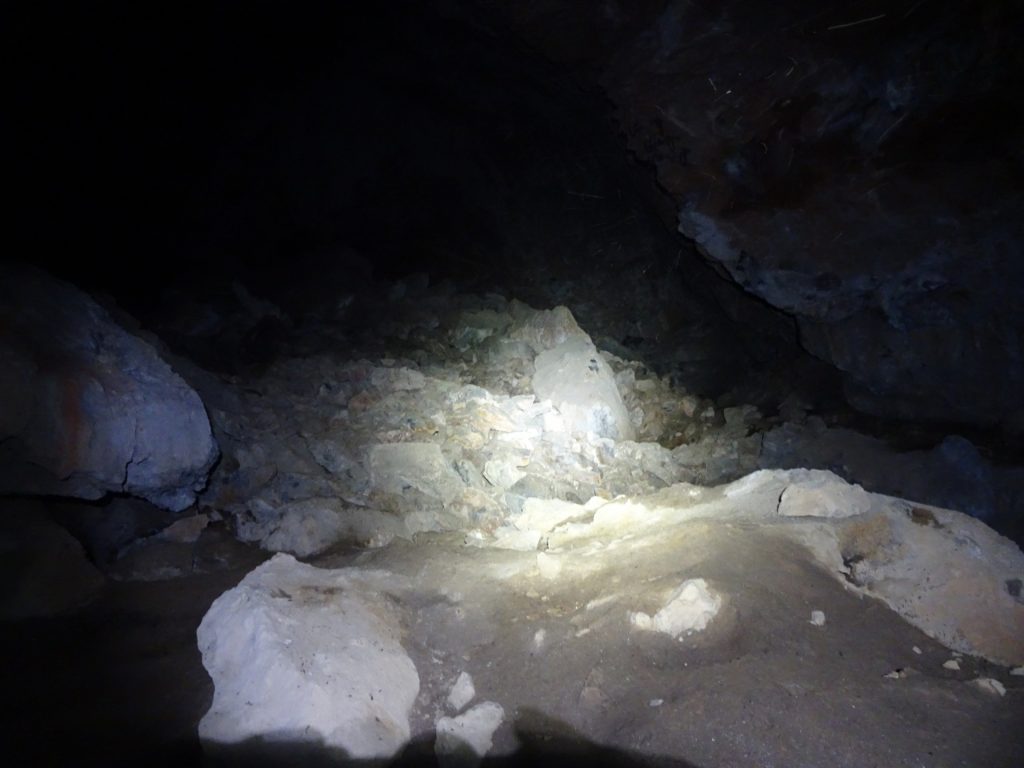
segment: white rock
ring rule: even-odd
[[[654,708],[660,707],[664,702],[664,700],[660,698],[655,698],[657,699],[652,699],[648,702],[648,706]]]
[[[248,574],[239,585],[216,599],[196,632],[203,662],[215,685],[212,705],[199,724],[200,739],[211,744],[234,744],[252,739],[275,741],[307,740],[344,751],[353,758],[391,757],[410,737],[409,714],[420,688],[415,666],[400,644],[401,630],[390,603],[378,590],[384,587],[394,588],[395,578],[382,571],[322,570],[300,563],[290,556],[280,553]]]
[[[944,662],[942,666],[946,669],[954,671],[959,671],[961,668],[959,662],[955,659],[951,659]]]
[[[537,564],[539,572],[543,578],[551,580],[558,578],[562,571],[562,561],[559,557],[540,552],[537,556]]]
[[[1010,674],[1014,676],[1024,676],[1024,666],[1018,666],[1011,670]]]
[[[447,703],[450,708],[456,712],[462,710],[475,696],[475,689],[472,678],[467,672],[462,671],[453,686],[447,698]]]
[[[483,476],[494,486],[504,489],[508,489],[525,476],[525,473],[516,468],[513,464],[506,460],[491,459],[485,463],[483,471]]]
[[[494,531],[494,540],[491,546],[496,548],[523,551],[535,551],[538,547],[542,533],[535,530],[521,530],[508,526],[503,526]]]
[[[826,617],[824,612],[820,610],[814,610],[811,614],[810,622],[812,625],[820,627],[825,625],[826,621]]]
[[[346,529],[340,513],[341,505],[338,501],[325,499],[309,499],[286,505],[279,510],[280,521],[277,527],[261,541],[261,546],[268,551],[290,553],[300,557],[309,557],[325,550],[340,538]]]
[[[780,516],[793,517],[811,516],[816,517],[846,517],[870,511],[872,503],[870,495],[859,485],[852,485],[831,472],[824,470],[795,470],[793,474],[793,481],[783,492],[779,503],[778,512]]]
[[[535,530],[543,532],[550,531],[562,523],[589,515],[589,511],[585,506],[557,499],[528,498],[524,502],[522,512],[512,517],[511,522],[521,530]]]
[[[1005,686],[998,680],[991,678],[977,678],[971,682],[983,691],[1000,696],[1005,696],[1006,692]]]
[[[442,766],[477,766],[481,759],[493,747],[493,735],[504,719],[504,709],[496,702],[482,702],[456,718],[442,717],[435,724],[436,731],[435,752]]]
[[[567,428],[574,433],[594,433],[617,440],[633,440],[635,430],[617,387],[611,370],[588,337],[572,337],[553,348],[540,353],[535,360],[535,371],[532,381],[534,391],[540,400],[550,399],[565,420]]]
[[[640,629],[657,631],[677,638],[685,632],[703,631],[720,609],[722,601],[720,596],[709,590],[703,578],[685,580],[673,594],[666,605],[652,617],[644,613],[633,613],[630,618],[632,624]]]
[[[464,486],[441,452],[440,446],[434,443],[397,443],[373,445],[369,452],[369,465],[371,482],[374,487],[387,493],[402,495],[411,487],[430,497],[436,498],[447,504],[457,496]]]
[[[417,370],[401,367],[403,368],[374,368],[370,380],[375,387],[398,391],[413,391],[422,389],[425,384],[425,376]]]
[[[922,654],[922,650],[917,646],[916,645],[912,647],[913,654],[914,653],[920,655]]]

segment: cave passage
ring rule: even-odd
[[[1013,2],[864,2],[815,7],[792,0],[498,3],[482,0],[301,5],[209,3],[201,7],[48,1],[5,5],[0,22],[8,69],[10,243],[0,268],[0,649],[9,719],[1,729],[17,764],[396,765],[1018,766],[1024,751],[1024,437],[1022,111],[1021,11]]]

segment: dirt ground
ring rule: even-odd
[[[536,554],[467,546],[458,534],[432,535],[377,550],[332,552],[314,561],[319,567],[381,567],[408,578],[409,591],[396,595],[406,626],[405,647],[419,670],[421,689],[411,720],[414,739],[398,760],[405,765],[432,764],[432,728],[454,679],[464,670],[473,675],[478,701],[497,701],[507,713],[487,763],[718,766],[1017,766],[1024,752],[1024,680],[978,659],[960,658],[960,672],[942,668],[952,654],[878,602],[858,596],[816,565],[801,547],[769,527],[694,521],[657,538],[626,537],[607,547],[584,544],[560,556],[565,566],[555,579],[537,573]],[[195,729],[211,700],[213,686],[201,663],[194,632],[210,603],[267,555],[240,545],[215,528],[200,541],[197,565],[207,573],[161,582],[110,583],[96,602],[74,617],[5,624],[2,634],[8,755],[18,756],[13,764],[191,765],[196,764],[308,764],[325,755],[283,744],[204,757]],[[677,639],[629,626],[629,611],[657,611],[659,595],[690,577],[702,577],[723,599],[722,609],[705,631]],[[968,681],[991,674],[1008,684],[1004,697],[981,691]],[[815,609],[826,611],[826,626],[813,626],[808,619]]]

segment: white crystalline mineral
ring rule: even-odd
[[[721,608],[722,598],[710,590],[703,578],[685,580],[673,594],[666,605],[652,617],[642,612],[631,614],[630,619],[632,624],[640,629],[662,632],[676,638],[687,632],[703,631]]]

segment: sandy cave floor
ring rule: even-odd
[[[773,529],[754,525],[692,521],[656,538],[620,539],[617,547],[585,547],[564,556],[564,571],[554,579],[538,575],[535,553],[468,547],[459,533],[431,534],[366,552],[334,550],[312,561],[317,567],[374,567],[408,578],[410,588],[395,596],[403,615],[404,643],[420,674],[420,693],[411,718],[413,739],[398,763],[432,763],[432,727],[453,680],[463,670],[473,674],[478,700],[498,701],[507,712],[488,762],[654,765],[740,766],[1016,766],[1024,752],[1024,679],[965,656],[957,673],[941,666],[952,654],[875,600],[855,595],[815,564],[805,550]],[[75,617],[8,624],[2,636],[10,745],[20,764],[174,765],[235,763],[294,764],[300,753],[285,745],[204,756],[195,728],[211,701],[213,688],[196,647],[195,630],[210,603],[267,556],[213,526],[191,552],[199,574],[168,581],[110,583],[97,601]],[[679,640],[629,627],[628,611],[658,609],[658,595],[686,578],[700,576],[725,598],[723,607],[706,631]],[[1004,698],[978,690],[969,681],[993,672],[1008,683]],[[814,608],[826,611],[827,624],[817,628],[808,621]],[[898,668],[905,672],[899,680],[884,677]],[[304,760],[317,759],[316,749],[301,753]]]

